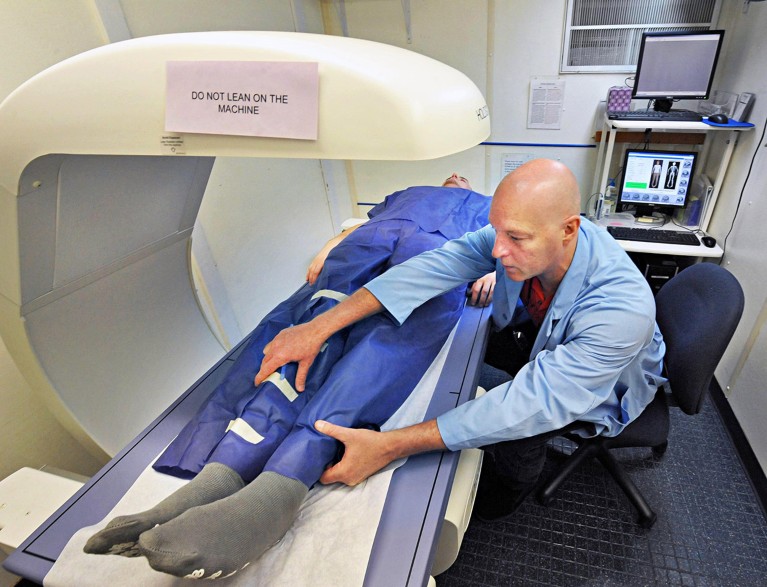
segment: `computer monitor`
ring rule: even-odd
[[[671,214],[675,210],[686,206],[698,154],[693,152],[626,149],[623,166],[623,179],[620,185],[620,191],[616,211],[625,210],[629,207],[634,207],[636,218],[651,216],[656,212]]]
[[[645,32],[642,37],[632,97],[638,99],[655,99],[654,108],[657,111],[669,112],[673,101],[681,99],[694,99],[703,100],[709,97],[724,34],[723,30],[711,30],[699,32]]]

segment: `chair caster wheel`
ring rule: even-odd
[[[657,514],[651,511],[651,515],[647,516],[640,516],[638,519],[638,523],[641,527],[645,529],[649,529],[653,526],[657,519]]]

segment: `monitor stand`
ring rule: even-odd
[[[666,223],[665,215],[649,206],[637,206],[634,214],[635,218],[634,222],[639,225],[646,226],[655,226],[662,225]]]

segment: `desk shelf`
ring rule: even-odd
[[[723,251],[718,244],[713,247],[672,244],[650,242],[617,240],[624,250],[629,253],[647,253],[657,255],[671,256],[694,257],[705,259],[718,259],[722,257]]]
[[[609,119],[605,116],[602,130],[597,137],[599,145],[592,189],[592,193],[606,193],[612,159],[616,142],[630,142],[626,134],[649,131],[660,133],[665,136],[656,142],[661,143],[669,143],[677,138],[698,134],[702,134],[702,139],[687,138],[675,144],[704,144],[703,156],[705,160],[710,143],[708,133],[725,133],[726,146],[713,181],[713,190],[700,223],[700,228],[705,232],[710,221],[739,133],[753,129],[753,127],[713,126],[703,122],[614,120]],[[700,256],[721,256],[721,248],[718,255],[705,254]],[[648,252],[647,248],[643,247],[642,252]],[[639,245],[649,245],[649,243],[639,243]]]

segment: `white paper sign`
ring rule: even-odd
[[[253,136],[313,140],[317,140],[319,102],[318,89],[319,81],[318,64],[309,62],[203,61],[175,61],[167,63],[167,85],[165,130],[175,132]]]
[[[525,163],[535,158],[535,156],[531,154],[504,153],[502,156],[501,165],[501,175],[500,179],[502,180],[506,175]]]
[[[527,127],[533,129],[560,129],[562,114],[565,82],[557,78],[532,78],[530,86],[530,92]]]

